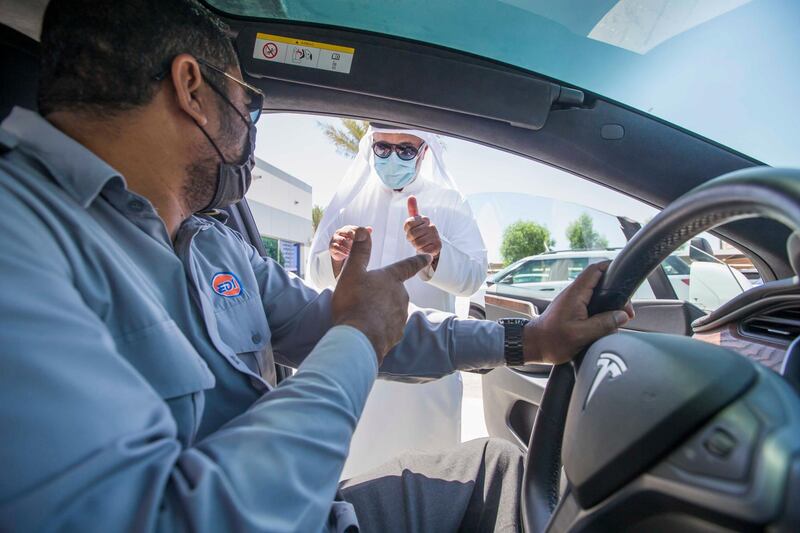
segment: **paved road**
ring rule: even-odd
[[[462,419],[462,442],[474,439],[488,436],[484,419],[482,394],[481,375],[468,372],[462,372],[463,386]]]

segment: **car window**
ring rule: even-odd
[[[566,275],[566,279],[572,281],[588,266],[590,262],[588,258],[572,258],[564,260],[565,266]]]
[[[661,264],[665,272],[668,276],[673,275],[690,275],[690,267],[685,261],[678,256],[672,255]]]
[[[632,198],[555,168],[492,148],[449,137],[442,137],[446,167],[471,211],[486,248],[488,263],[486,283],[474,297],[456,299],[465,310],[480,308],[483,295],[493,293],[515,298],[553,299],[590,264],[613,259],[627,242],[620,217],[644,223],[657,214],[657,210]],[[270,114],[263,120],[270,125],[258,132],[256,177],[247,197],[269,254],[298,275],[305,276],[310,245],[318,222],[351,162],[365,125],[357,121],[344,122],[338,118],[290,114]],[[662,265],[672,293],[665,295],[688,301],[709,312],[760,281],[759,274],[746,256],[712,235],[704,235],[676,251]],[[646,280],[633,298],[649,299],[657,296]],[[420,204],[420,214],[431,215],[438,207]]]
[[[555,260],[531,260],[524,263],[514,271],[509,274],[512,284],[534,283],[548,281],[552,280],[551,275]]]

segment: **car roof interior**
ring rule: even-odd
[[[417,127],[494,147],[560,168],[660,208],[705,181],[731,171],[761,164],[757,161],[690,132],[623,105],[577,88],[507,65],[431,45],[365,32],[304,23],[247,20],[215,11],[232,27],[244,77],[267,93],[266,112],[299,112],[368,119]],[[0,117],[4,117],[14,104],[35,109],[35,91],[40,20],[47,0],[8,1],[0,26],[0,43],[4,79],[14,83],[4,83],[0,95]],[[356,48],[352,70],[347,74],[256,60],[251,52],[259,32]],[[786,251],[788,229],[774,221],[762,219],[730,223],[714,232],[749,254],[766,281],[794,275]]]

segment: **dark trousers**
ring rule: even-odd
[[[362,533],[418,532],[520,532],[520,496],[523,468],[523,453],[515,446],[501,439],[478,439],[442,452],[422,454],[414,453],[402,455],[371,472],[343,482],[340,489],[345,499],[354,505]]]

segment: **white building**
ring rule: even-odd
[[[301,276],[305,275],[305,264],[313,236],[312,217],[312,187],[299,179],[256,157],[256,167],[252,170],[253,182],[247,194],[247,200],[269,255],[283,264],[286,269]]]

